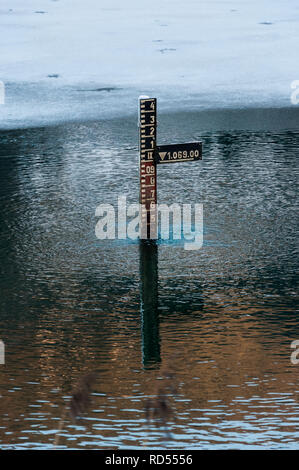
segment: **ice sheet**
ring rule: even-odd
[[[135,113],[137,97],[142,93],[159,98],[159,111],[197,109],[291,106],[291,81],[298,79],[299,7],[298,0],[254,0],[250,2],[245,0],[218,1],[214,0],[126,0],[0,0],[0,78],[5,84],[5,104],[0,105],[0,128],[25,127],[31,125],[41,125],[63,121],[107,118]]]

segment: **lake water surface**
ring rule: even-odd
[[[183,245],[164,241],[149,246],[130,241],[98,240],[95,235],[95,208],[102,203],[116,203],[118,195],[126,195],[129,203],[138,202],[138,150],[136,118],[0,132],[0,338],[6,343],[5,365],[0,365],[0,445],[2,449],[21,448],[52,449],[64,407],[77,380],[88,371],[98,371],[98,379],[93,390],[91,406],[78,422],[65,419],[58,446],[73,449],[161,448],[192,449],[299,448],[298,366],[291,362],[291,342],[299,339],[297,311],[297,235],[296,184],[298,180],[299,112],[284,110],[163,114],[159,121],[159,143],[203,140],[203,163],[186,163],[158,168],[159,202],[202,203],[204,212],[204,247],[197,251],[185,251]],[[164,384],[163,373],[171,369],[177,393],[167,392],[172,413],[166,428],[147,422],[145,409],[148,398],[155,396]]]

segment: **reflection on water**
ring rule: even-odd
[[[283,130],[277,124],[283,117],[278,110],[274,131],[256,130],[243,119],[243,130],[226,118],[214,128],[215,122],[196,114],[160,117],[159,143],[203,139],[205,160],[200,164],[185,164],[159,169],[158,182],[159,202],[204,203],[204,245],[201,250],[188,252],[181,246],[165,242],[154,244],[96,240],[95,234],[95,207],[102,203],[116,203],[119,194],[127,194],[128,203],[135,202],[138,194],[137,139],[136,119],[5,132],[0,134],[0,336],[6,344],[6,366],[0,366],[0,448],[52,448],[61,413],[75,382],[88,370],[99,371],[99,379],[93,394],[93,406],[79,423],[66,422],[60,440],[61,448],[135,448],[143,446],[157,448],[298,448],[298,366],[290,364],[291,342],[299,337],[296,309],[297,240],[296,187],[298,163],[299,131],[292,126]],[[145,418],[145,401],[155,394],[161,370],[174,356],[179,395],[175,399],[175,416],[171,423],[172,439],[165,442],[164,430],[148,427]]]
[[[142,349],[143,363],[145,367],[159,363],[161,362],[160,353],[159,318],[158,307],[158,248],[155,241],[140,240],[140,290],[141,296],[140,303],[142,330]]]

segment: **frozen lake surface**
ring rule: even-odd
[[[0,52],[1,61],[0,78],[6,86],[6,104],[0,106],[0,128],[24,127],[66,121],[108,118],[134,114],[138,95],[144,93],[159,98],[160,111],[193,110],[228,108],[290,106],[291,81],[298,79],[299,6],[297,0],[278,2],[267,0],[247,2],[240,1],[154,0],[150,2],[110,0],[2,0],[0,10],[0,29],[1,33]]]

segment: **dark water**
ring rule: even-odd
[[[274,110],[265,113],[180,114],[159,117],[159,142],[204,140],[204,161],[200,164],[187,163],[159,169],[159,202],[204,203],[204,247],[197,251],[185,251],[182,246],[165,242],[152,247],[124,241],[100,241],[95,238],[95,208],[102,203],[116,203],[118,195],[126,194],[129,202],[138,202],[137,138],[136,118],[84,124],[4,132],[0,133],[0,336],[6,346],[6,365],[0,365],[0,448],[52,448],[64,406],[68,402],[74,383],[87,371],[98,371],[99,377],[94,388],[92,405],[79,422],[64,421],[58,445],[62,448],[216,448],[298,448],[299,425],[298,384],[299,366],[291,363],[291,342],[299,338],[299,329],[296,309],[297,239],[296,183],[298,179],[299,113]],[[165,368],[172,369],[177,392],[168,399],[173,412],[169,419],[168,430],[145,421],[145,407],[148,397],[154,397],[166,381],[162,379]]]

